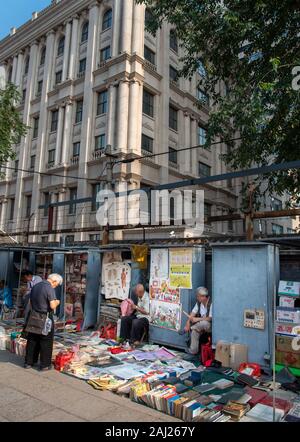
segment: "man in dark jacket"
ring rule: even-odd
[[[47,313],[52,323],[51,329],[48,335],[28,333],[27,344],[24,368],[32,368],[35,362],[38,353],[40,357],[40,370],[45,371],[51,369],[51,368],[54,334],[54,330],[53,313],[59,305],[60,301],[56,299],[55,288],[63,284],[63,278],[57,274],[53,274],[49,276],[47,281],[43,281],[34,286],[31,291],[30,296],[31,307],[33,311],[47,315]]]

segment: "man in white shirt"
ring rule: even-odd
[[[184,330],[191,333],[191,342],[189,352],[190,353],[195,355],[199,353],[199,343],[200,335],[205,332],[211,332],[212,320],[212,306],[207,288],[203,287],[199,287],[196,291],[197,302],[194,307],[190,315]]]
[[[139,344],[142,338],[144,331],[149,328],[150,301],[149,296],[142,284],[138,284],[135,288],[135,294],[137,298],[137,304],[133,304],[134,314],[130,316],[126,316],[121,319],[121,326],[120,337],[125,340],[128,340],[135,345]]]

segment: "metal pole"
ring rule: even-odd
[[[276,254],[274,249],[274,276],[275,282],[274,280],[273,295],[273,317],[272,342],[273,352],[272,356],[273,376],[273,392],[272,396],[273,400],[273,422],[275,422],[276,416],[275,407],[276,409],[276,395],[275,391],[276,373],[276,358],[275,354],[276,350],[276,340],[275,329],[276,309],[277,293],[276,280],[277,282],[276,275]]]
[[[21,276],[22,272],[23,264],[24,248],[22,246],[21,255],[20,267],[19,274],[18,284],[17,295],[17,313],[15,319],[15,327],[17,324],[17,314],[19,314],[19,292],[20,288]]]

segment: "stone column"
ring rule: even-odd
[[[6,216],[7,212],[8,200],[7,198],[3,198],[0,203],[1,203],[1,213],[0,224],[0,228],[3,230],[5,230]]]
[[[144,36],[145,22],[144,18],[145,14],[145,7],[144,5],[136,4],[134,3],[133,19],[132,42],[132,53],[136,53],[143,58],[144,54]]]
[[[72,35],[70,53],[70,57],[68,78],[70,79],[74,79],[76,74],[76,65],[78,49],[78,34],[79,22],[79,18],[77,15],[73,17],[72,24]]]
[[[111,84],[109,88],[108,94],[109,98],[107,119],[107,136],[106,134],[107,145],[111,145],[114,150],[115,146],[115,133],[116,111],[117,89],[116,85],[112,84]]]
[[[133,0],[123,0],[123,6],[122,23],[121,44],[121,52],[124,52],[131,53],[132,28],[133,20]]]
[[[16,56],[15,55],[13,59],[12,74],[12,83],[16,83],[17,66],[18,64],[18,57]]]
[[[63,132],[64,112],[64,107],[60,106],[59,108],[58,123],[57,131],[56,144],[55,161],[55,165],[60,165],[62,146]]]
[[[21,81],[23,69],[24,58],[24,54],[22,50],[18,55],[17,69],[16,72],[15,84],[19,87],[21,86]]]
[[[95,119],[94,110],[94,100],[95,96],[93,88],[94,84],[94,78],[93,74],[97,61],[97,52],[99,37],[99,18],[100,14],[98,2],[94,2],[90,5],[89,12],[89,37],[87,49],[87,61],[84,88],[84,99],[83,116],[81,136],[81,146],[80,159],[78,173],[81,176],[87,176],[88,172],[88,162],[90,157],[93,133],[93,120]],[[89,193],[89,186],[87,182],[81,179],[78,183],[78,198],[86,197]],[[76,227],[81,228],[83,227],[88,216],[88,213],[80,213],[76,219]],[[76,240],[84,240],[85,234],[81,233],[75,236]]]
[[[112,38],[112,57],[116,57],[119,53],[120,52],[119,48],[120,44],[120,39],[121,19],[121,10],[122,6],[121,4],[121,0],[115,0],[114,2],[113,13],[113,17]]]
[[[138,151],[140,144],[141,137],[139,123],[139,117],[142,112],[142,104],[141,89],[141,85],[139,81],[134,80],[130,82],[130,94],[129,109],[128,132],[128,150],[138,154]]]
[[[191,170],[193,175],[198,176],[198,153],[199,149],[195,148],[190,151],[191,154],[192,164]],[[191,128],[191,143],[192,147],[198,145],[198,137],[197,133],[198,129],[198,124],[197,120],[193,119],[192,121]]]
[[[26,126],[30,126],[31,122],[30,120],[31,104],[31,100],[33,99],[35,90],[37,73],[37,65],[38,43],[36,40],[32,45],[30,51],[30,59],[26,89],[26,95],[23,116],[23,122]],[[16,219],[16,225],[17,231],[21,226],[23,213],[23,205],[24,197],[23,193],[24,183],[24,172],[20,171],[19,170],[16,187],[16,191],[14,215],[14,219]],[[29,155],[29,151],[31,136],[31,134],[29,130],[23,139],[22,137],[22,143],[20,147],[19,166],[22,170],[27,168],[25,163]]]
[[[65,47],[64,54],[63,67],[62,78],[62,82],[66,81],[68,79],[69,63],[70,54],[71,36],[71,32],[72,22],[68,21],[66,25],[65,40]]]
[[[73,109],[72,100],[70,99],[66,102],[65,109],[65,115],[64,124],[63,139],[62,143],[61,162],[64,167],[65,166],[69,163],[70,155],[70,150],[72,147],[72,107]]]
[[[127,146],[128,124],[129,102],[129,80],[121,80],[119,87],[119,104],[118,113],[117,134],[117,138],[116,149],[124,151],[122,152],[127,152]]]
[[[48,141],[48,135],[47,131],[48,127],[48,95],[51,85],[51,79],[53,68],[54,45],[55,39],[55,33],[52,29],[47,35],[46,46],[46,55],[43,80],[43,86],[41,98],[41,102],[44,106],[41,106],[39,123],[38,142],[36,152],[36,161],[35,170],[39,172],[43,172],[45,167]],[[33,204],[32,211],[36,214],[33,218],[33,231],[38,227],[38,221],[40,216],[40,212],[38,208],[40,204],[40,189],[42,181],[42,177],[38,174],[34,174],[32,198]],[[34,237],[33,241],[35,241],[39,238]]]

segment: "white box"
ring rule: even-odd
[[[280,322],[295,324],[300,324],[300,310],[294,308],[286,307],[278,307],[276,313],[276,320]]]
[[[282,307],[289,307],[294,308],[295,303],[295,299],[293,297],[285,296],[280,296],[279,301],[279,306]]]
[[[278,294],[281,295],[289,296],[298,297],[300,296],[300,282],[286,281],[280,281],[279,286]]]

